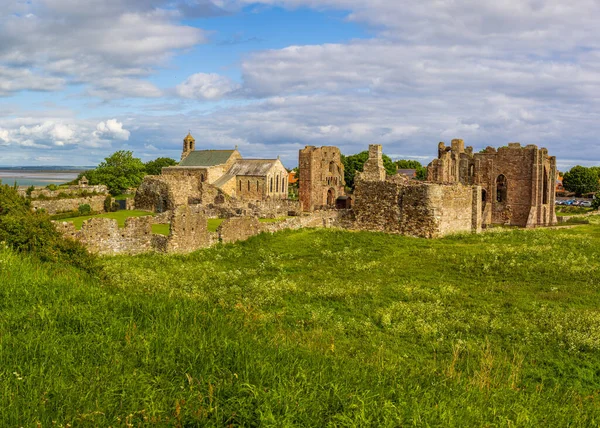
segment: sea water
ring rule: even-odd
[[[78,177],[78,172],[60,172],[38,171],[28,171],[0,170],[0,179],[3,184],[14,185],[15,181],[18,186],[22,186],[27,187],[32,185],[37,186],[46,186],[50,184],[62,184],[71,181]]]

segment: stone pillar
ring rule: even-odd
[[[369,145],[369,158],[364,165],[363,172],[361,175],[361,179],[368,181],[385,181],[386,177],[386,173],[385,169],[383,165],[382,150],[382,145]]]

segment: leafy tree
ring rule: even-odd
[[[147,175],[160,175],[163,167],[165,167],[177,165],[177,163],[174,159],[166,157],[161,157],[151,161],[145,163],[145,168]]]
[[[144,163],[138,158],[134,158],[132,152],[122,150],[114,153],[108,157],[93,170],[86,171],[80,174],[78,180],[83,176],[87,177],[91,185],[105,184],[112,195],[117,195],[122,193],[127,189],[133,187],[138,187],[146,173],[146,169]]]
[[[399,160],[395,162],[395,163],[398,169],[417,169],[422,168],[422,166],[420,162],[415,160]]]
[[[600,209],[600,192],[597,192],[593,201],[592,202],[592,208],[595,209]]]
[[[344,166],[344,176],[347,187],[354,189],[355,185],[355,177],[357,172],[362,172],[365,164],[369,157],[368,151],[364,151],[357,154],[348,156],[342,155],[341,160]],[[383,154],[383,163],[387,174],[391,175],[396,174],[396,166],[389,156]]]
[[[579,196],[586,193],[595,192],[600,189],[599,178],[596,168],[587,168],[579,165],[574,167],[568,172],[565,173],[563,177],[563,187],[568,191],[574,192]]]
[[[413,160],[399,160],[394,163],[398,169],[416,169],[416,179],[423,181],[427,179],[427,168],[423,166],[419,161]]]

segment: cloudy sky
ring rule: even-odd
[[[231,148],[237,144],[244,157],[273,157],[279,153],[287,167],[296,166],[298,150],[306,145],[337,145],[348,155],[364,150],[369,143],[379,143],[392,158],[416,159],[426,164],[437,152],[437,142],[460,138],[477,149],[515,141],[547,147],[563,170],[575,164],[600,165],[600,26],[600,1],[594,0],[188,0],[0,0],[0,165],[94,165],[115,150],[128,149],[146,161],[163,155],[179,159],[183,137],[191,129],[199,148]]]

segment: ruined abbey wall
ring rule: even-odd
[[[94,196],[75,198],[71,198],[47,200],[35,200],[31,201],[32,210],[44,209],[49,214],[55,214],[63,212],[77,211],[80,205],[85,204],[90,205],[91,210],[95,212],[104,212],[104,201],[107,195],[99,195]]]
[[[464,147],[464,141],[455,139],[449,148],[441,142],[438,147],[438,157],[428,167],[428,180],[439,183],[458,183],[482,186],[483,224],[504,224],[531,227],[556,224],[556,218],[554,210],[555,196],[556,158],[548,155],[546,148],[539,149],[534,145],[522,146],[518,143],[509,143],[508,146],[497,149],[490,147],[479,153],[473,153],[472,147]]]
[[[428,238],[444,236],[452,233],[478,231],[481,226],[481,215],[478,194],[471,186],[455,185],[441,185],[429,183],[413,183],[397,175],[382,181],[370,181],[358,180],[356,186],[354,212],[355,222],[352,229],[376,231]]]
[[[310,212],[324,208],[334,206],[337,198],[345,195],[344,167],[341,161],[341,152],[337,147],[325,146],[319,148],[312,146],[307,146],[299,152],[299,199],[301,203],[302,210]]]
[[[132,217],[127,219],[124,228],[119,228],[116,219],[98,218],[93,218],[88,220],[83,223],[81,230],[76,230],[73,224],[69,222],[54,222],[56,229],[65,236],[82,242],[90,252],[103,255],[128,254],[138,254],[153,251],[152,217],[148,216],[144,217]]]

